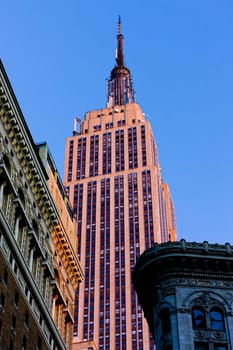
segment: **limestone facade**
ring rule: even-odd
[[[157,350],[223,350],[232,349],[233,343],[233,336],[231,330],[233,326],[233,247],[226,243],[225,245],[211,244],[207,242],[199,243],[190,243],[182,240],[178,242],[173,242],[158,244],[144,252],[138,260],[134,270],[133,277],[134,285],[155,342]]]

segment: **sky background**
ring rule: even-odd
[[[96,1],[62,0],[10,0],[1,2],[1,18],[0,55],[18,100],[35,142],[47,141],[62,178],[65,141],[66,137],[72,134],[74,117],[78,116],[83,119],[85,111],[106,107],[106,80],[115,64],[116,32],[118,16],[121,15],[124,38],[125,65],[131,70],[137,100],[146,116],[150,119],[158,148],[160,164],[164,181],[169,184],[176,210],[178,238],[184,238],[190,241],[202,241],[207,240],[212,243],[233,243],[233,43],[233,0],[121,0],[117,1],[101,0]]]

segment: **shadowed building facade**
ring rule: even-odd
[[[75,120],[73,135],[66,140],[64,181],[77,219],[77,234],[79,242],[78,255],[84,270],[84,280],[77,293],[74,334],[76,343],[80,340],[94,340],[99,350],[152,349],[148,329],[131,283],[131,273],[137,257],[156,242],[162,242],[176,239],[174,210],[168,188],[162,181],[156,146],[150,123],[145,117],[135,100],[130,71],[124,64],[123,47],[123,39],[120,20],[118,26],[116,64],[108,81],[107,100],[107,107],[86,113],[84,120]]]
[[[189,242],[182,240],[178,242],[172,242],[157,244],[143,253],[137,261],[133,274],[133,282],[156,345],[156,350],[229,350],[233,348],[233,260],[233,248],[230,244],[220,245],[216,244]]]
[[[13,91],[3,66],[0,60],[0,350],[9,350],[20,349],[29,350],[33,349],[42,350],[66,350],[71,349],[73,326],[74,303],[75,291],[83,275],[76,252],[77,248],[76,225],[68,199],[51,157],[45,145],[40,145],[40,155],[37,147],[34,142]]]

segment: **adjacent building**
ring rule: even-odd
[[[77,219],[78,256],[84,269],[84,281],[79,287],[76,298],[74,337],[76,343],[81,340],[94,341],[99,350],[131,350],[153,349],[148,328],[131,282],[131,273],[137,258],[144,250],[152,246],[155,242],[164,242],[176,239],[175,217],[174,210],[168,187],[162,180],[155,141],[150,123],[135,100],[130,70],[124,65],[123,44],[120,19],[118,23],[116,64],[108,81],[107,107],[87,112],[83,121],[75,119],[73,135],[66,140],[64,182]]]
[[[58,220],[51,233],[51,250],[53,258],[54,280],[52,315],[54,321],[68,349],[71,349],[73,337],[74,313],[74,303],[76,290],[79,284],[83,279],[83,274],[77,254],[78,243],[76,233],[76,221],[74,218],[73,212],[61,179],[51,154],[46,143],[37,144],[38,151],[48,176],[48,184],[49,190],[55,202],[58,213]]]
[[[71,348],[73,321],[73,308],[75,290],[83,275],[76,252],[77,248],[77,238],[75,232],[76,224],[65,192],[54,165],[46,147],[42,145],[38,148],[34,142],[3,66],[0,60],[0,350],[23,349],[52,350],[66,350]]]
[[[223,245],[206,243],[187,242],[183,239],[179,242],[172,242],[156,244],[141,255],[136,264],[133,274],[133,282],[156,345],[156,350],[229,350],[233,348],[233,260],[233,246],[227,243]]]

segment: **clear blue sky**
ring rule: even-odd
[[[133,1],[125,0],[113,1],[43,0],[39,1],[23,0],[8,0],[1,3],[1,23],[0,54],[20,105],[30,128],[35,142],[47,141],[62,177],[65,139],[72,134],[73,120],[74,115],[83,118],[85,111],[104,107],[106,102],[106,81],[114,64],[116,41],[116,25],[119,13],[121,15],[124,38],[126,64],[131,70],[137,101],[151,121],[158,148],[161,168],[164,181],[169,183],[176,209],[178,237],[193,241],[207,240],[213,243],[224,243],[228,241],[233,245],[233,56],[233,0],[163,0]]]

